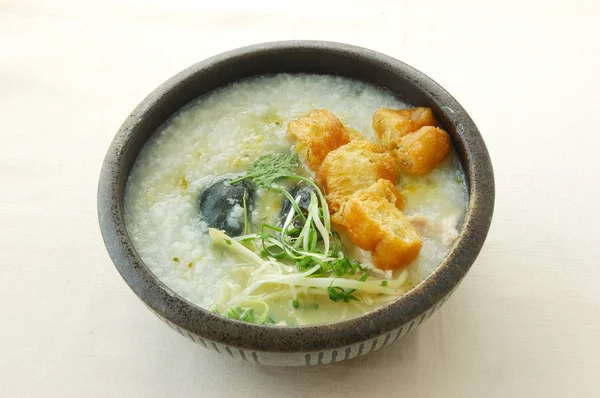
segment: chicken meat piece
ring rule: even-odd
[[[392,203],[388,199],[368,189],[364,189],[356,192],[345,200],[341,205],[339,210],[331,220],[338,226],[345,229],[353,242],[362,249],[372,252],[373,263],[377,268],[385,270],[400,268],[406,266],[418,256],[422,243],[422,239],[404,214]]]
[[[307,115],[290,122],[287,129],[288,134],[297,138],[297,143],[296,150],[304,160],[306,164],[311,170],[316,171],[319,167],[329,152],[349,142],[350,140],[348,133],[340,121],[333,113],[328,110],[314,110]]]
[[[325,158],[316,176],[317,181],[324,192],[332,213],[336,212],[347,197],[359,190],[370,187],[380,179],[388,180],[395,183],[398,175],[396,163],[393,155],[389,153],[386,149],[363,138],[357,137],[350,142],[330,152]]]
[[[427,237],[438,240],[447,247],[451,246],[458,237],[459,233],[457,226],[458,224],[459,217],[455,215],[449,216],[443,219],[441,223],[435,223],[431,218],[418,214],[408,217],[409,220],[421,236]]]

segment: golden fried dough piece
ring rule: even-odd
[[[389,202],[396,206],[398,209],[402,210],[405,205],[405,200],[395,184],[388,180],[380,179],[369,187],[363,190],[366,192],[371,192],[376,194],[384,198]]]
[[[394,151],[399,163],[400,168],[404,171],[412,174],[421,175],[427,174],[436,168],[446,157],[450,151],[450,137],[445,131],[439,128],[430,126],[425,126],[414,132],[404,136],[400,141],[401,146]]]
[[[366,140],[366,138],[359,132],[358,131],[351,128],[346,127],[346,130],[349,137],[350,141],[356,139],[362,139]]]
[[[380,179],[379,180],[367,188],[361,190],[358,192],[363,192],[372,193],[383,198],[400,210],[404,208],[405,204],[405,200],[404,198],[396,186],[390,180]],[[333,213],[331,219],[334,224],[342,225],[345,223],[339,212],[337,213]],[[351,196],[345,196],[339,203],[341,207],[344,201],[351,197]]]
[[[426,174],[436,168],[447,155],[450,149],[450,139],[447,133],[442,129],[435,127],[437,123],[430,108],[420,107],[403,110],[380,109],[375,112],[372,124],[380,143],[389,150],[393,152],[402,170],[408,173],[420,175]]]
[[[373,116],[372,123],[373,128],[380,143],[389,149],[395,149],[394,144],[398,142],[402,137],[425,126],[438,126],[431,108],[421,107],[402,110],[395,110],[383,108],[376,111]]]
[[[371,251],[374,265],[383,270],[399,268],[407,265],[418,256],[422,243],[420,236],[404,214],[398,208],[383,197],[366,189],[357,192],[350,196],[341,206],[338,213],[331,219],[334,223],[346,229],[351,240],[362,249]]]
[[[333,213],[338,210],[342,202],[349,196],[361,189],[368,188],[380,179],[389,180],[395,182],[397,178],[397,167],[394,156],[382,147],[359,137],[346,144],[330,152],[325,158],[316,176],[317,181],[325,193],[330,209]]]
[[[328,110],[314,110],[307,115],[290,122],[287,129],[288,133],[298,139],[297,143],[296,150],[304,159],[308,167],[314,171],[318,169],[326,155],[331,151],[349,142],[350,139],[344,127],[340,121],[333,113]]]

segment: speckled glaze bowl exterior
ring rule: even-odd
[[[344,44],[314,41],[286,41],[261,44],[237,49],[211,58],[190,67],[165,82],[144,99],[125,121],[113,140],[103,164],[98,188],[98,209],[100,226],[106,247],[116,267],[132,290],[159,318],[183,336],[207,348],[232,357],[263,364],[292,366],[323,364],[337,362],[365,354],[390,344],[413,330],[443,305],[467,273],[482,247],[492,219],[494,200],[494,182],[492,166],[485,144],[475,124],[457,101],[439,85],[419,71],[397,60],[373,51]],[[124,221],[123,197],[126,180],[139,151],[158,127],[182,107],[199,96],[235,80],[254,75],[280,72],[301,72],[339,75],[361,80],[390,90],[399,97],[414,105],[432,108],[437,118],[451,136],[464,165],[469,187],[468,209],[459,237],[443,261],[433,273],[406,294],[388,305],[360,316],[333,323],[290,327],[261,326],[228,319],[216,315],[185,300],[160,281],[140,259],[128,235]]]

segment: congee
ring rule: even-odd
[[[391,92],[354,80],[333,76],[298,74],[282,74],[244,79],[208,93],[189,104],[160,127],[139,153],[125,187],[125,213],[127,230],[141,259],[162,282],[190,302],[226,317],[242,321],[271,325],[300,325],[337,321],[364,313],[397,299],[434,270],[457,238],[467,206],[467,190],[464,173],[447,132],[441,129],[430,108],[415,108],[395,97]]]

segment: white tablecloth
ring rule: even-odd
[[[600,396],[600,233],[600,181],[598,177],[600,145],[600,4],[596,1],[387,1],[307,1],[286,5],[281,1],[204,1],[132,0],[64,1],[6,0],[0,2],[0,322],[0,396],[104,396],[156,396],[425,397]],[[454,95],[471,114],[486,139],[495,167],[497,186],[496,215],[485,246],[468,277],[447,304],[418,329],[386,350],[336,365],[300,369],[270,368],[235,361],[190,343],[164,325],[142,305],[116,272],[103,246],[96,217],[96,190],[101,161],[115,132],[133,107],[161,82],[191,64],[225,50],[259,42],[296,38],[340,41],[375,49],[407,62],[434,78]]]

